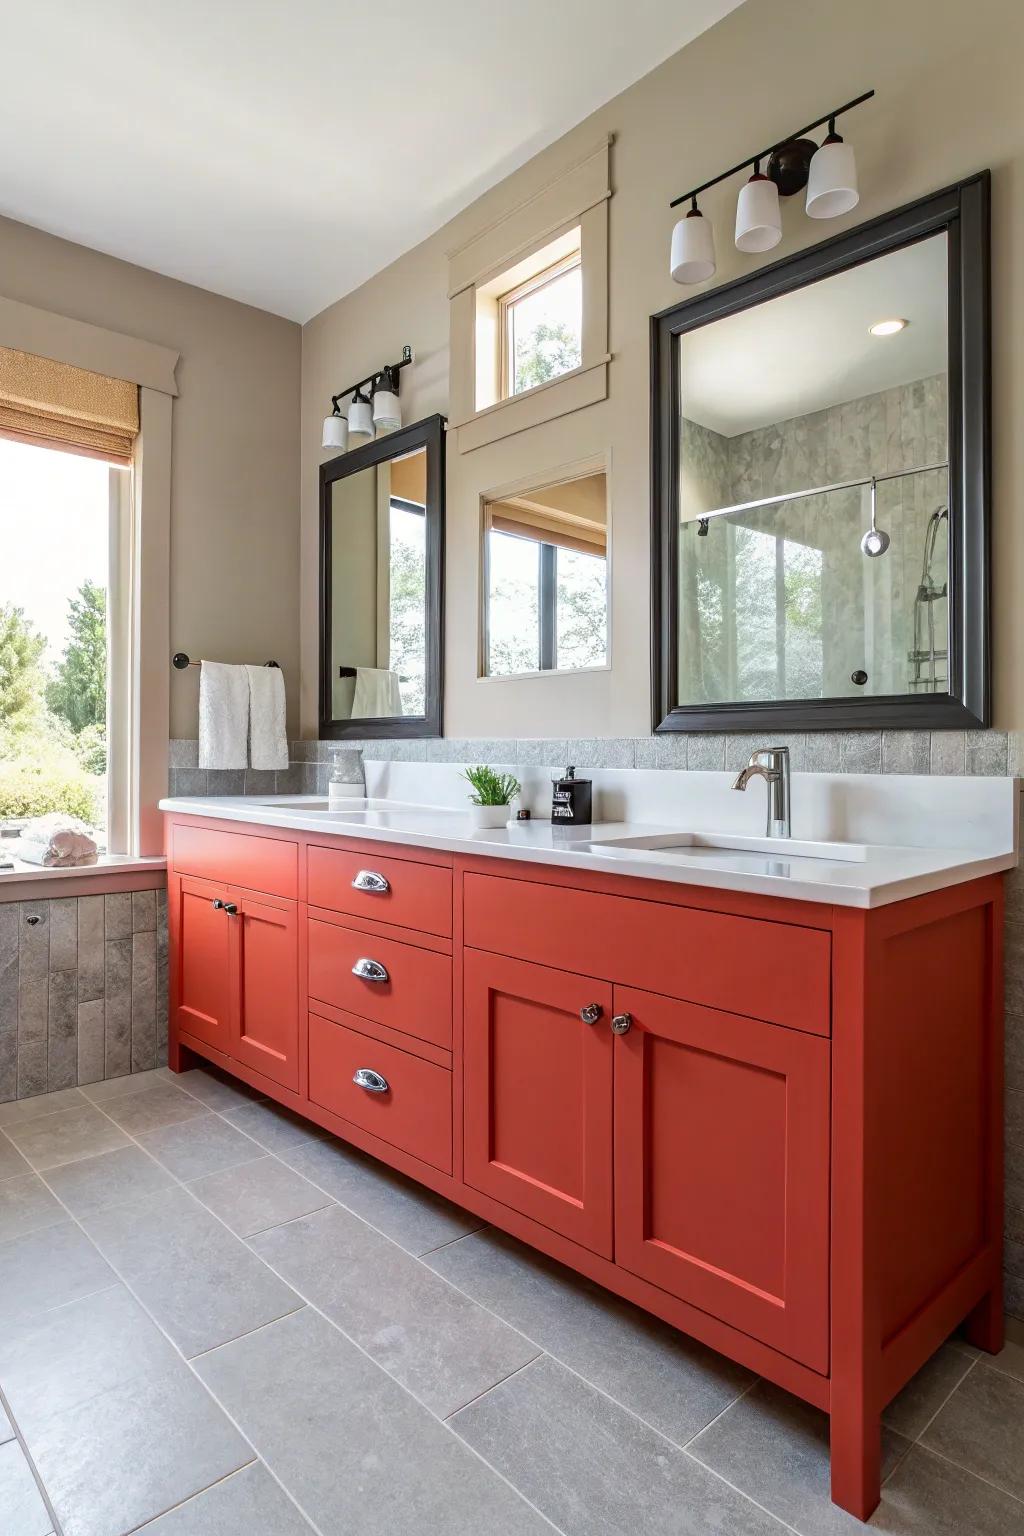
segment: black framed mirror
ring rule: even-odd
[[[652,317],[652,579],[654,729],[660,731],[979,727],[990,724],[989,551],[990,431],[989,174],[985,172]]]
[[[320,640],[319,707],[321,739],[434,737],[441,735],[443,662],[444,417],[436,415],[360,446],[320,466]]]

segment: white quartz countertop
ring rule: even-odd
[[[899,846],[861,841],[858,852],[851,858],[809,857],[780,840],[769,848],[709,847],[706,816],[702,828],[686,822],[595,821],[593,826],[560,828],[541,818],[488,830],[475,829],[466,810],[380,799],[352,802],[352,809],[331,813],[317,797],[180,797],[161,800],[160,809],[178,814],[298,831],[560,867],[845,906],[872,908],[1008,869],[1016,864],[1013,816],[1009,815],[1005,848],[994,847],[987,837],[974,847]],[[704,832],[700,847],[663,846],[694,831]],[[620,846],[625,839],[663,842],[661,849]],[[722,834],[735,845],[745,840],[735,827],[722,826]]]

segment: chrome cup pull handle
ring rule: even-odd
[[[353,1083],[368,1092],[379,1094],[388,1093],[389,1085],[386,1079],[380,1074],[372,1069],[366,1068],[358,1068],[353,1077]]]
[[[390,889],[390,884],[386,877],[376,871],[363,869],[357,872],[351,883],[353,889],[374,893],[387,893]]]
[[[590,1003],[580,1009],[580,1019],[587,1024],[594,1024],[601,1018],[603,1011],[602,1006],[597,1003]]]
[[[386,983],[389,979],[389,973],[383,964],[370,958],[360,957],[352,967],[352,974],[361,979],[375,983]]]
[[[627,1011],[614,1016],[611,1021],[611,1029],[614,1034],[621,1035],[628,1033],[632,1026],[632,1017]]]

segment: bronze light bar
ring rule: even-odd
[[[387,371],[396,377],[400,370],[412,362],[412,348],[409,344],[403,347],[402,357],[399,362],[384,366],[355,383],[340,390],[331,397],[332,403],[332,410],[337,414],[340,400],[349,395],[353,395],[366,386],[372,387]]]
[[[818,146],[803,136],[828,123],[830,133],[834,131],[835,119],[870,99],[876,94],[872,89],[824,114],[816,120],[685,193],[673,199],[669,206],[674,208],[689,200],[694,204],[697,196],[714,186],[765,159],[769,160],[767,174],[777,185],[781,195],[792,195],[806,185],[810,158]]]

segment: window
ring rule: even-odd
[[[501,398],[509,398],[581,366],[582,301],[582,272],[580,252],[578,248],[566,257],[541,271],[503,295],[499,302]]]
[[[608,661],[607,523],[605,476],[603,472],[573,478],[563,483],[484,502],[485,611],[483,672],[492,677],[603,667]]]
[[[0,726],[0,833],[10,838],[27,818],[56,810],[77,816],[96,830],[101,847],[106,848],[108,709],[108,594],[117,612],[121,602],[118,550],[122,510],[130,496],[130,470],[94,458],[0,437]]]

